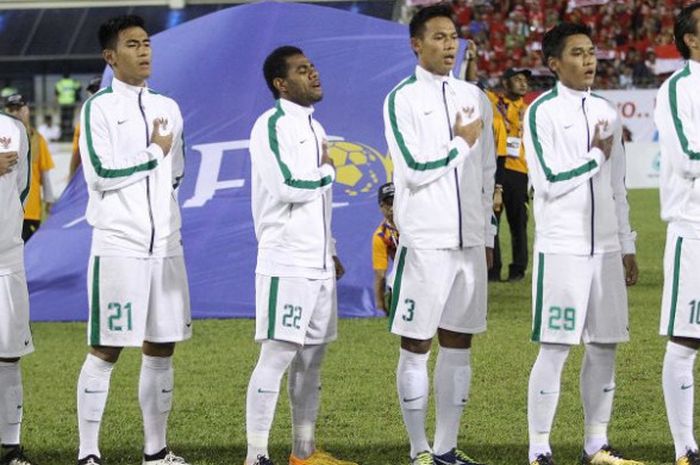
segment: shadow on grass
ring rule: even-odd
[[[407,443],[369,444],[361,446],[350,446],[346,444],[326,443],[324,448],[337,457],[364,465],[408,465],[409,448]],[[188,462],[194,465],[205,465],[242,464],[246,453],[245,445],[233,444],[229,446],[211,445],[173,444],[173,451],[186,458]],[[475,459],[493,465],[527,465],[527,445],[521,444],[468,444],[464,444],[465,451]],[[626,446],[622,449],[626,456],[650,464],[671,463],[673,458],[673,448],[671,444],[648,444]],[[75,449],[55,450],[48,451],[35,448],[27,453],[38,465],[71,465],[76,463]],[[105,465],[132,465],[141,463],[141,457],[137,447],[103,450],[103,461]],[[554,457],[557,465],[572,465],[580,463],[581,446],[569,444],[554,444]],[[278,465],[286,465],[290,446],[274,446],[270,447],[271,458]]]

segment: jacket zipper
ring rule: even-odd
[[[459,181],[457,168],[454,168],[454,174],[456,193],[457,198],[458,216],[459,245],[459,248],[462,249],[463,247],[462,215],[461,210],[461,201]],[[446,97],[445,89],[446,89],[447,82],[445,81],[442,85],[442,94],[446,117],[448,125],[448,129],[450,138],[450,142],[453,138],[453,134]]]
[[[323,269],[326,270],[327,268],[326,258],[327,244],[327,233],[326,222],[325,207],[326,209],[325,201],[325,197],[323,194],[321,198],[322,200],[323,229],[324,246],[323,253]],[[317,136],[312,123],[312,118],[309,114],[309,124],[314,137],[317,159],[317,167],[321,165],[320,157],[320,153]]]
[[[153,251],[155,234],[155,227],[152,207],[151,203],[150,184],[150,173],[146,178],[146,192],[149,216],[151,228],[150,242],[149,245],[149,255],[152,255]],[[138,101],[139,107],[144,123],[145,127],[146,139],[146,147],[148,147],[150,139],[148,125],[146,117],[142,103],[142,99],[143,89],[139,91]]]
[[[589,186],[591,197],[591,219],[590,223],[591,241],[590,255],[593,256],[594,252],[595,239],[594,236],[594,228],[595,206],[595,202],[593,182],[592,176],[589,180]],[[589,153],[591,148],[590,133],[590,128],[588,123],[586,110],[585,105],[586,98],[582,98],[582,108],[586,124],[587,136],[587,150]]]

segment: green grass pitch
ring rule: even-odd
[[[320,446],[344,458],[371,465],[408,463],[408,445],[399,410],[395,385],[395,368],[398,356],[398,339],[388,333],[385,319],[340,320],[340,340],[331,346],[323,370],[323,392],[317,435]],[[175,355],[176,381],[174,409],[170,418],[169,445],[193,464],[241,464],[245,454],[245,390],[259,350],[253,340],[254,324],[251,320],[197,320],[193,340],[179,346]],[[673,447],[665,416],[661,386],[661,367],[665,340],[657,335],[662,283],[662,258],[666,226],[660,220],[657,190],[636,190],[629,193],[632,226],[638,231],[639,283],[629,291],[632,340],[618,351],[617,392],[610,434],[611,443],[629,455],[652,464],[673,462]],[[473,382],[460,433],[460,446],[474,457],[494,465],[527,464],[526,392],[529,372],[539,347],[530,342],[530,277],[521,283],[491,285],[489,293],[489,330],[475,339],[473,347]],[[36,352],[22,361],[25,386],[25,414],[22,440],[30,456],[40,465],[72,464],[76,460],[77,438],[75,387],[86,349],[85,323],[34,323]],[[101,450],[106,465],[141,463],[142,429],[137,397],[140,354],[134,349],[125,351],[114,372],[102,430]],[[582,348],[574,348],[565,368],[560,401],[552,436],[555,461],[560,465],[577,464],[582,443],[583,429],[578,380]],[[290,448],[290,419],[286,391],[281,396],[271,436],[271,454],[276,463],[285,465]],[[503,228],[504,268],[509,262],[507,228]],[[429,438],[434,430],[434,409],[432,401],[428,416]]]

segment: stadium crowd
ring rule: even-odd
[[[657,66],[657,57],[679,57],[673,46],[673,18],[681,10],[682,2],[678,0],[620,0],[616,1],[598,0],[452,0],[452,6],[455,19],[460,27],[460,36],[477,42],[479,78],[491,87],[495,86],[504,70],[514,67],[531,69],[536,76],[550,74],[542,62],[541,45],[544,32],[561,21],[568,21],[587,24],[593,31],[599,63],[596,85],[598,89],[633,88],[657,88],[669,74]]]

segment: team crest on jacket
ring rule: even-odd
[[[0,148],[5,149],[7,149],[9,146],[11,142],[11,137],[5,136],[1,136],[0,139]]]

